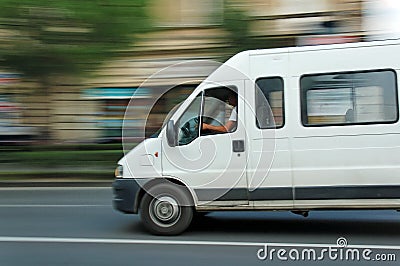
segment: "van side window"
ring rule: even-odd
[[[204,97],[203,105],[202,124],[202,128],[201,135],[220,134],[233,132],[237,129],[238,113],[238,102],[237,87],[219,87],[205,90]]]
[[[374,123],[389,123],[398,121],[398,111],[396,73],[392,70],[381,70],[379,71],[373,71],[310,75],[303,76],[300,80],[301,94],[302,124],[306,126],[343,125]]]
[[[262,129],[275,128],[279,128],[283,127],[284,123],[284,83],[282,78],[278,77],[271,77],[269,78],[263,78],[257,79],[256,84],[256,111],[256,124],[258,128]]]

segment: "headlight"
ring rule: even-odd
[[[122,178],[123,176],[123,167],[122,165],[118,165],[116,169],[115,170],[115,177],[118,178]]]

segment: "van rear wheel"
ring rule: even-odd
[[[177,235],[183,232],[191,223],[193,216],[193,208],[191,198],[187,191],[174,184],[162,183],[156,185],[148,190],[144,195],[141,202],[140,213],[142,221],[147,230],[152,233],[158,235]]]

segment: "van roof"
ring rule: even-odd
[[[298,52],[313,51],[322,50],[341,49],[348,48],[365,47],[393,45],[400,45],[400,39],[396,39],[392,40],[375,41],[363,42],[358,42],[338,44],[326,44],[322,45],[304,46],[292,47],[280,48],[264,49],[252,50],[248,51],[250,56],[258,55],[275,54],[293,52]]]

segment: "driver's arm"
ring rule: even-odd
[[[230,120],[224,125],[219,126],[215,126],[210,124],[203,123],[202,126],[202,130],[210,130],[216,132],[224,133],[229,132],[235,127],[236,121]]]

